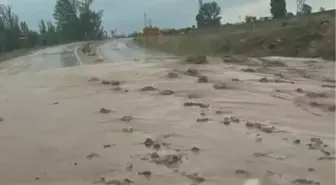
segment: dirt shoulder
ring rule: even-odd
[[[225,62],[216,58],[209,58],[206,64],[189,64],[179,60],[160,60],[153,62],[134,62],[92,65],[44,71],[0,78],[0,111],[2,119],[0,123],[0,184],[51,184],[55,185],[132,184],[162,185],[181,184],[234,184],[241,185],[247,178],[259,178],[266,184],[318,184],[331,185],[335,184],[334,178],[335,142],[335,103],[335,80],[331,78],[335,73],[335,63],[311,59],[307,60],[299,60],[278,58],[250,59],[226,58]]]
[[[32,49],[20,49],[9,52],[4,53],[0,53],[0,62],[2,62],[18,57],[25,55],[38,49],[41,49],[39,48],[36,48]]]
[[[195,30],[185,35],[161,36],[157,39],[149,39],[149,42],[146,46],[150,48],[181,55],[200,54],[213,56],[234,55],[244,55],[257,57],[266,56],[278,56],[301,57],[314,57],[335,60],[335,20],[334,16],[320,17],[306,17],[291,21],[269,21],[265,23],[255,23],[255,29],[251,23],[244,26],[251,29],[240,29],[243,25],[229,25],[218,29],[210,30]],[[138,38],[136,41],[142,45],[145,45],[145,38]]]

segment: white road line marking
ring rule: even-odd
[[[100,54],[100,46],[98,46],[96,50],[96,53],[99,58],[100,59],[104,61],[105,61],[104,57]]]
[[[75,55],[77,60],[80,65],[83,65],[83,63],[80,58],[78,54],[78,52],[79,46],[77,46],[74,51]]]
[[[244,184],[245,185],[261,185],[260,182],[260,180],[258,179],[249,179],[245,181]]]

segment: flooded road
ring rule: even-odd
[[[97,184],[128,185],[189,185],[193,184],[212,185],[230,184],[241,185],[249,178],[258,178],[266,185],[315,184],[334,185],[335,169],[335,97],[334,62],[315,60],[299,60],[278,58],[248,59],[239,65],[224,62],[215,58],[209,58],[209,64],[187,64],[181,59],[155,54],[151,57],[147,57],[151,52],[129,47],[118,50],[126,42],[122,40],[104,44],[100,48],[100,53],[105,59],[107,63],[64,68],[45,69],[37,71],[32,66],[29,71],[9,75],[3,71],[0,80],[0,185],[93,185]],[[139,59],[136,63],[133,58]]]
[[[67,67],[75,66],[79,64],[76,57],[75,50],[81,43],[73,43],[51,47],[44,49],[38,50],[28,55],[18,57],[8,61],[0,63],[0,73],[3,72],[11,74],[16,74],[22,72],[28,72],[37,71],[56,68]]]
[[[98,47],[97,52],[105,61],[106,62],[132,61],[140,62],[147,61],[151,61],[170,58],[177,58],[171,55],[158,52],[149,51],[138,46],[132,42],[132,39],[116,39],[118,40],[113,40],[102,45]]]

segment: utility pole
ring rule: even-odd
[[[144,28],[148,27],[147,26],[147,15],[148,14],[144,13]]]

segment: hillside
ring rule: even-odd
[[[254,25],[251,23],[232,25],[224,25],[220,28],[206,29],[201,30],[197,29],[193,30],[187,34],[171,35],[160,36],[158,40],[150,39],[146,46],[155,49],[162,51],[180,55],[191,54],[200,54],[216,56],[225,55],[233,55],[240,54],[257,57],[275,55],[297,57],[319,57],[331,60],[335,60],[335,22],[334,11],[331,12],[334,14],[329,13],[308,16],[294,17],[289,20],[279,20],[257,21]],[[145,38],[137,38],[138,43],[144,45]]]

